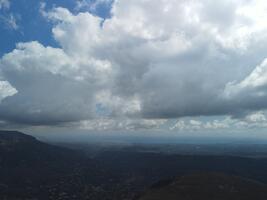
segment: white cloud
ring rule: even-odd
[[[115,0],[93,0],[95,1],[87,0],[77,0],[76,3],[76,10],[86,9],[93,13],[95,13],[98,8],[105,5],[110,5]]]
[[[178,120],[174,125],[169,128],[171,130],[176,130],[174,129],[183,130],[187,129],[187,125],[186,127],[185,122],[184,120]]]
[[[171,126],[168,128],[171,130],[185,131],[214,130],[237,130],[266,128],[267,126],[267,122],[266,113],[262,111],[257,111],[259,112],[254,112],[245,116],[242,118],[232,118],[228,116],[225,117],[220,119],[214,119],[214,117],[200,120],[194,119],[180,119]]]
[[[244,79],[238,83],[234,82],[229,83],[227,84],[225,89],[224,94],[227,98],[232,98],[241,93],[248,90],[255,90],[259,89],[258,94],[260,97],[261,95],[260,89],[261,91],[262,89],[262,95],[264,95],[264,87],[267,83],[267,60],[265,60],[258,66],[256,66],[254,70]]]
[[[101,118],[103,119],[88,120],[80,122],[80,126],[79,124],[80,129],[91,130],[99,130],[103,131],[104,130],[141,130],[154,129],[158,129],[167,121],[165,120],[158,120],[138,119],[109,119]]]
[[[188,131],[197,131],[205,128],[203,127],[205,126],[202,121],[197,120],[193,119],[187,120],[183,120],[179,119],[175,124],[169,127],[170,130]]]
[[[266,122],[267,120],[265,114],[262,112],[255,112],[257,113],[253,113],[247,116],[246,115],[246,120],[250,122]]]
[[[7,81],[0,81],[0,102],[7,97],[12,96],[17,93],[16,89],[11,86]]]
[[[229,82],[226,86],[224,90],[223,97],[224,98],[228,101],[235,107],[241,110],[246,111],[251,111],[261,109],[266,109],[267,107],[266,99],[267,97],[267,60],[265,59],[261,64],[255,67],[249,75],[248,75],[242,80],[238,82],[234,81],[235,82]]]
[[[45,3],[41,4],[40,13],[53,24],[52,33],[60,48],[45,47],[38,42],[20,43],[14,50],[3,57],[0,66],[4,81],[8,81],[19,92],[7,100],[0,107],[7,114],[0,116],[4,120],[24,123],[41,124],[93,120],[89,123],[103,124],[98,121],[98,117],[106,117],[112,120],[125,117],[140,120],[144,119],[151,120],[183,117],[187,116],[216,115],[244,116],[251,112],[267,109],[266,99],[267,84],[266,61],[255,68],[259,63],[266,58],[267,34],[267,24],[263,21],[267,16],[265,9],[267,5],[266,1],[246,0],[231,1],[227,0],[214,1],[210,0],[196,1],[158,0],[156,4],[154,0],[115,0],[111,10],[111,18],[105,20],[88,12],[80,12],[74,14],[66,8],[56,7],[50,10],[46,10]],[[208,123],[192,120],[188,123],[180,121],[174,126],[183,129],[190,125],[193,129],[206,128],[213,129],[230,127],[229,122],[215,120]],[[97,1],[90,6],[95,7],[108,1]],[[26,121],[20,114],[22,110],[26,113]],[[79,6],[88,1],[78,1]]]

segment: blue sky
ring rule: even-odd
[[[52,27],[51,23],[48,23],[46,19],[42,16],[41,16],[39,11],[41,2],[45,3],[47,9],[51,9],[53,7],[64,7],[75,13],[82,11],[89,11],[88,7],[85,7],[78,10],[76,9],[77,5],[77,0],[56,0],[58,1],[50,0],[43,1],[29,0],[21,0],[19,1],[10,1],[10,7],[5,9],[1,9],[0,13],[2,17],[9,18],[12,14],[15,18],[16,22],[18,26],[18,30],[14,30],[14,28],[10,27],[4,19],[1,20],[0,33],[1,31],[0,44],[0,56],[11,51],[15,48],[16,43],[20,42],[37,41],[47,46],[59,47],[57,43],[53,38],[51,32]],[[102,4],[96,8],[93,12],[93,14],[106,18],[110,16],[110,4]],[[96,1],[92,0],[89,3],[93,4]]]
[[[266,59],[267,27],[265,22],[267,3],[262,0],[239,0],[235,2],[221,0],[215,3],[209,0],[184,2],[175,1],[151,0],[57,0],[40,1],[28,0],[0,0],[0,126],[7,128],[71,127],[75,129],[90,130],[161,130],[173,132],[237,132],[265,131],[267,124],[266,110],[267,106],[267,63]]]

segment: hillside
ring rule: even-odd
[[[266,171],[267,163],[267,159],[257,158],[258,159],[227,156],[209,156],[168,154],[160,153],[140,152],[139,148],[128,151],[116,147],[109,149],[105,149],[93,157],[88,157],[86,153],[76,150],[44,143],[32,137],[16,131],[0,131],[0,199],[13,200],[46,200],[50,199],[73,200],[132,200],[143,195],[140,200],[161,199],[168,200],[173,198],[181,200],[186,196],[185,200],[192,200],[196,199],[196,195],[208,200],[233,199],[237,200],[248,199],[266,200],[266,185],[258,183],[267,183],[267,175]],[[180,177],[173,181],[172,177]],[[206,174],[202,172],[215,172]],[[260,182],[251,181],[251,179],[259,181]],[[168,179],[170,181],[159,181]],[[195,174],[189,176],[185,174]],[[90,153],[92,148],[89,148]]]
[[[47,199],[51,198],[56,199],[53,195],[59,195],[63,193],[66,195],[76,194],[81,188],[74,180],[81,175],[82,166],[90,161],[80,154],[82,153],[71,150],[43,143],[35,139],[35,138],[16,131],[0,131],[0,199],[25,199],[30,198]],[[67,190],[69,194],[65,193]],[[51,191],[55,191],[52,194]]]
[[[231,176],[223,174],[211,173],[200,173],[196,174],[182,176],[172,181],[162,181],[155,185],[142,196],[139,200],[192,200],[249,200],[253,199],[262,200],[267,200],[267,186],[258,182],[253,181],[235,176]]]

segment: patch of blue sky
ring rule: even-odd
[[[18,28],[15,30],[9,27],[8,26],[5,21],[0,19],[0,58],[6,53],[11,52],[15,47],[17,43],[22,42],[37,41],[46,46],[59,47],[59,45],[54,39],[51,32],[52,28],[52,24],[47,21],[39,12],[40,8],[40,3],[43,2],[46,4],[46,9],[50,9],[54,7],[64,7],[68,9],[73,13],[84,12],[93,12],[94,15],[97,15],[104,19],[110,17],[110,10],[112,5],[112,1],[109,3],[101,3],[97,5],[93,11],[87,8],[90,7],[83,7],[77,10],[77,0],[56,0],[58,1],[50,0],[43,1],[29,0],[23,0],[17,1],[11,0],[10,9],[0,9],[0,16],[7,17],[13,15],[15,18]],[[88,6],[96,2],[95,0],[88,1]]]

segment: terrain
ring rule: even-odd
[[[155,185],[138,200],[164,200],[162,199],[171,200],[207,200],[205,199],[214,200],[253,200],[251,199],[263,200],[267,199],[267,186],[258,182],[247,179],[242,178],[223,174],[207,173],[201,173],[199,174],[195,174],[182,176],[173,180],[169,182],[160,182],[156,185]]]
[[[67,199],[114,200],[158,199],[153,196],[160,196],[164,199],[178,198],[192,200],[195,196],[188,196],[189,192],[205,198],[209,195],[215,195],[213,199],[248,199],[250,195],[260,200],[261,196],[265,198],[267,179],[267,160],[265,156],[265,147],[250,148],[256,150],[247,156],[243,156],[246,148],[242,147],[240,151],[237,150],[225,153],[226,149],[218,151],[217,155],[213,152],[214,146],[201,146],[202,150],[199,155],[193,146],[182,145],[174,146],[123,145],[89,144],[65,144],[58,145],[42,142],[31,136],[15,131],[0,131],[0,199],[17,200],[36,199],[41,200],[54,199],[69,200]],[[169,190],[174,191],[173,196],[168,197]],[[211,155],[207,154],[210,150]]]

